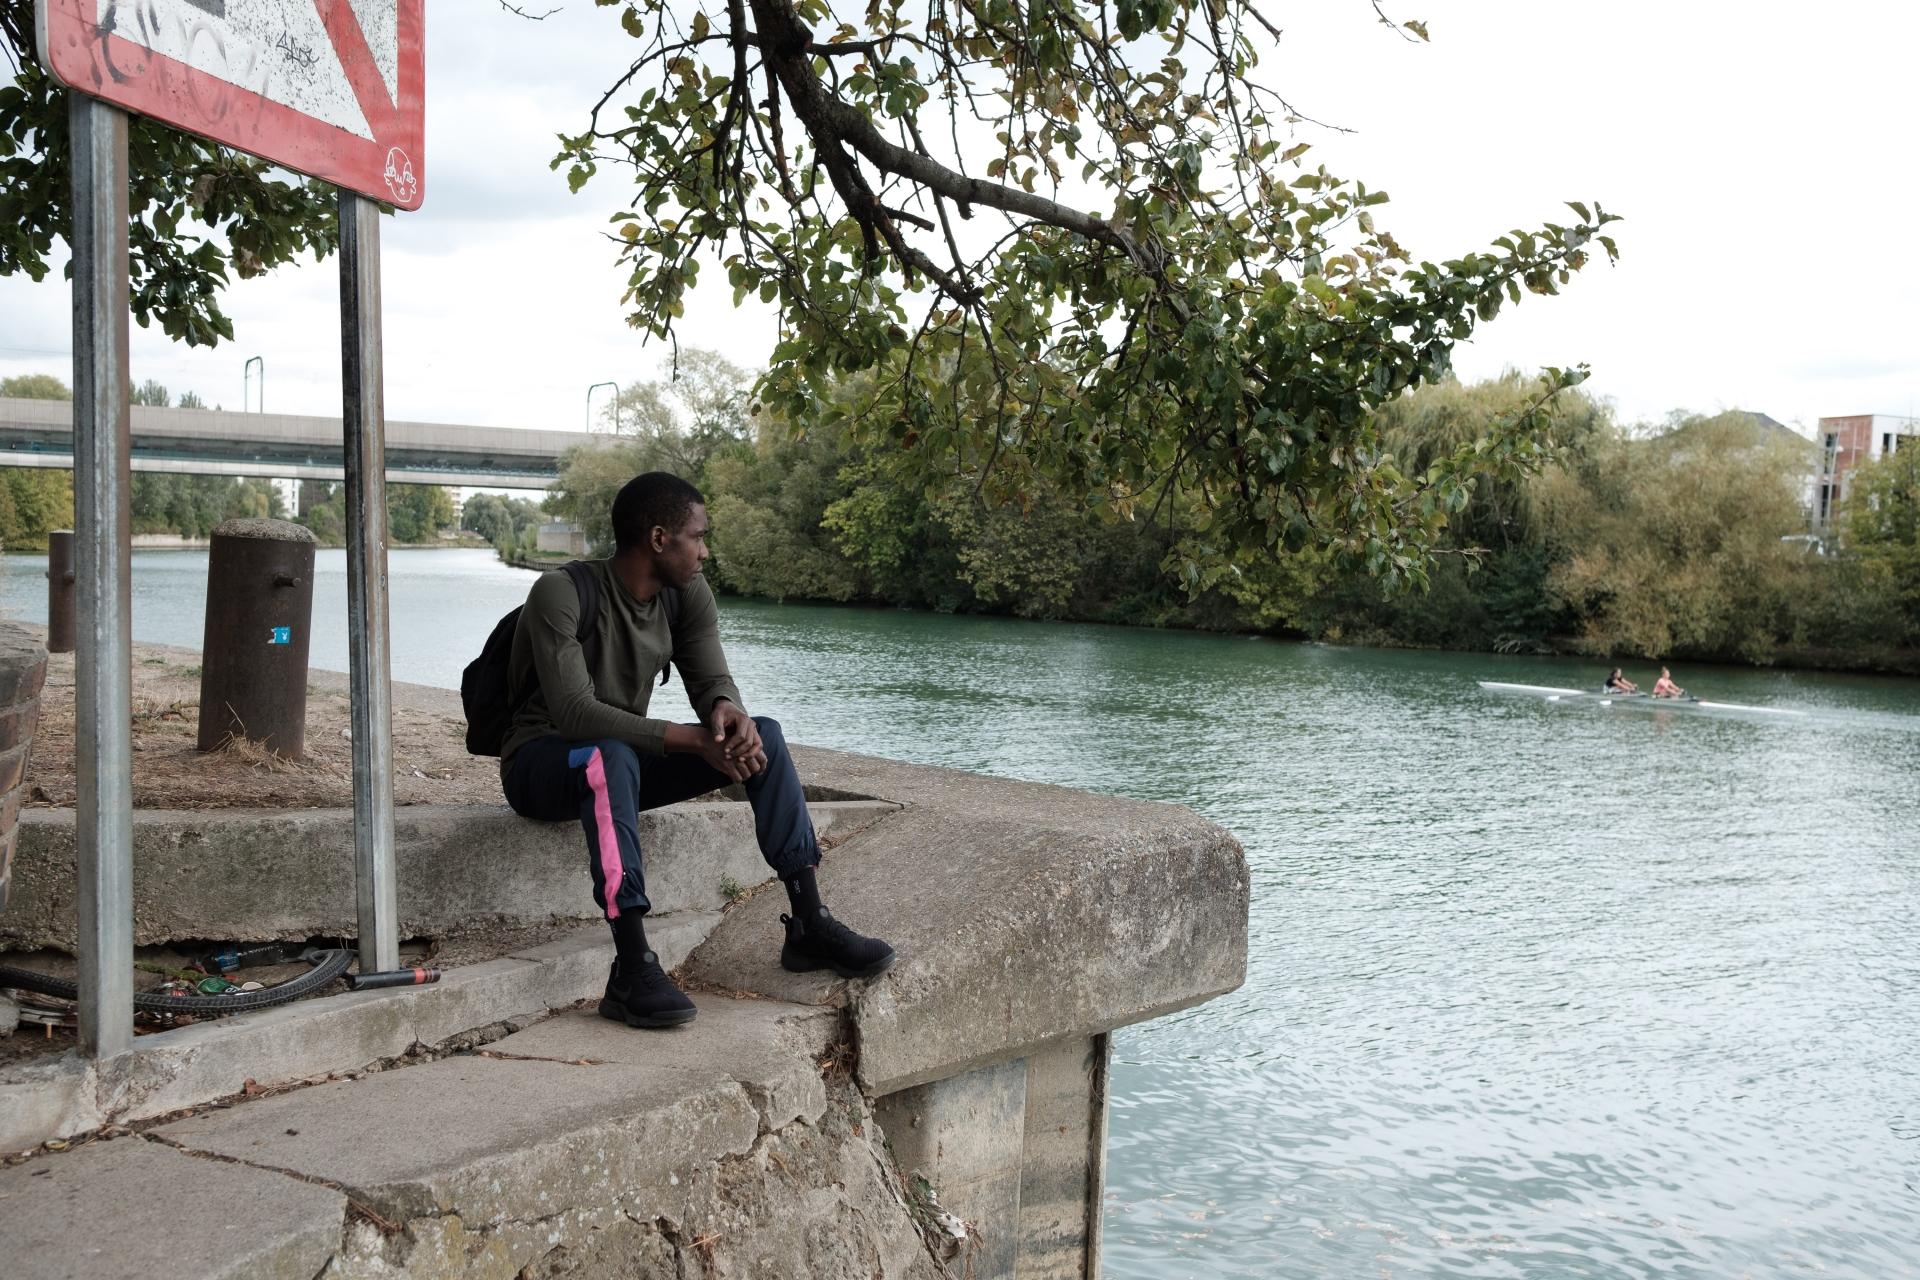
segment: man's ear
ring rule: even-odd
[[[668,534],[664,527],[656,525],[651,528],[649,535],[649,544],[652,551],[656,553],[664,551],[669,540]]]

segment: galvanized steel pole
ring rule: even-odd
[[[73,224],[71,241],[74,336],[74,480],[77,544],[76,724],[79,1035],[82,1052],[99,1060],[130,1049],[133,1029],[130,561],[130,446],[128,356],[128,237],[127,114],[79,92],[69,92]]]
[[[352,741],[360,972],[393,970],[398,967],[397,890],[394,843],[387,559],[387,511],[384,469],[384,419],[378,205],[342,188],[338,197],[343,365],[343,406]]]

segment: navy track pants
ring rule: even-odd
[[[642,855],[637,834],[637,813],[706,794],[729,785],[731,780],[695,755],[640,755],[627,742],[611,739],[574,742],[555,735],[530,742],[517,750],[503,779],[506,798],[516,814],[542,821],[578,820],[585,832],[594,898],[609,920],[628,910],[644,914],[651,906],[645,892]],[[763,857],[782,879],[819,862],[819,850],[800,783],[778,721],[755,716],[767,759],[767,767],[744,783]]]

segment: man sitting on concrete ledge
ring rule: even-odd
[[[643,922],[648,906],[637,834],[637,813],[744,782],[763,856],[780,877],[792,903],[780,963],[793,972],[829,968],[843,977],[870,977],[890,967],[896,955],[887,943],[860,935],[835,919],[821,902],[815,876],[819,850],[800,783],[777,721],[745,714],[718,640],[715,596],[699,572],[707,556],[708,518],[697,488],[670,473],[650,472],[627,482],[611,507],[617,553],[609,560],[583,562],[597,590],[597,615],[586,635],[580,635],[583,590],[566,571],[547,572],[534,584],[515,630],[508,670],[508,704],[516,709],[500,755],[505,798],[517,813],[543,821],[579,820],[586,834],[594,897],[611,924],[617,953],[599,1012],[635,1027],[668,1027],[694,1018],[695,1006],[666,976],[646,941]],[[691,725],[647,718],[651,688],[670,662],[678,667],[699,723]]]

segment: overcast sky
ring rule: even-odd
[[[1387,0],[1397,16],[1427,20],[1433,43],[1409,45],[1376,24],[1365,0],[1299,0],[1267,9],[1286,36],[1260,74],[1301,110],[1354,132],[1305,131],[1316,159],[1393,197],[1377,219],[1419,258],[1442,259],[1480,246],[1508,229],[1568,218],[1563,200],[1596,200],[1620,214],[1621,265],[1589,267],[1560,298],[1527,298],[1457,353],[1462,377],[1587,361],[1595,389],[1631,420],[1741,406],[1807,427],[1825,414],[1920,411],[1920,259],[1911,244],[1920,180],[1912,158],[1919,115],[1911,64],[1920,45],[1920,6],[1839,0],[1778,10],[1700,0],[1594,6],[1510,0]],[[618,303],[623,281],[602,231],[626,184],[609,170],[576,197],[548,166],[557,132],[580,129],[587,106],[627,65],[617,10],[577,0],[535,25],[476,0],[428,7],[428,118],[424,208],[383,223],[388,416],[398,419],[581,429],[590,383],[654,376],[663,352],[626,327]],[[225,297],[238,340],[207,352],[134,328],[132,374],[238,409],[246,358],[264,358],[266,407],[279,412],[339,413],[338,276],[332,260],[234,286]],[[0,373],[70,373],[69,289],[60,278],[0,281]],[[716,271],[691,301],[681,340],[757,366],[773,341],[771,314],[732,308],[724,276]]]

